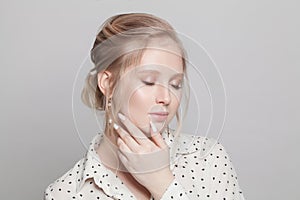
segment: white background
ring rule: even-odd
[[[246,199],[262,200],[267,199],[300,199],[299,187],[299,140],[300,128],[299,103],[300,65],[299,44],[300,26],[299,2],[295,0],[279,1],[256,0],[250,1],[195,1],[154,0],[150,1],[132,0],[53,0],[49,1],[33,0],[20,1],[12,0],[1,0],[0,5],[0,50],[1,54],[0,65],[0,86],[1,102],[0,106],[1,132],[0,148],[1,165],[1,199],[42,199],[44,189],[74,165],[76,161],[83,157],[85,150],[76,133],[72,113],[72,86],[79,66],[88,53],[100,24],[107,18],[118,13],[129,12],[148,12],[168,20],[177,30],[190,36],[204,45],[217,64],[224,80],[227,91],[228,102],[226,124],[220,140],[230,155],[238,175],[239,182]]]

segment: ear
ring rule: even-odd
[[[109,95],[106,93],[108,93],[110,85],[111,77],[112,76],[111,72],[107,71],[102,71],[97,74],[98,82],[98,86],[102,93],[106,96]]]

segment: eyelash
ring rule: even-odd
[[[151,86],[155,85],[155,83],[153,82],[141,81],[146,85]]]
[[[154,82],[150,82],[142,81],[145,85],[152,86],[156,84]],[[171,85],[174,89],[178,90],[182,88],[183,87],[179,84],[180,85]]]
[[[177,90],[181,89],[182,87],[180,84],[178,85],[172,85],[173,88]]]

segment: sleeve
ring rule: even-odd
[[[72,171],[73,169],[68,170],[65,174],[54,181],[50,183],[44,191],[44,196],[43,200],[61,200],[72,199],[74,191],[73,186],[75,185],[71,184],[65,184],[72,181],[73,182],[74,182],[69,174],[70,174],[74,173]],[[69,191],[67,192],[60,192],[62,191]],[[71,178],[69,179],[66,178]]]
[[[51,194],[50,188],[50,184],[45,190],[44,192],[44,196],[43,200],[53,200],[53,198]]]
[[[209,156],[213,157],[211,165],[212,172],[211,175],[211,184],[213,185],[214,191],[212,191],[212,196],[216,199],[226,199],[241,200],[245,200],[242,190],[240,188],[238,181],[237,174],[234,168],[232,161],[229,156],[224,147],[224,146],[219,143],[217,143],[212,152]]]
[[[188,197],[188,196],[183,187],[175,178],[171,183],[170,185],[165,192],[161,198],[161,200],[169,200],[173,199],[180,200],[191,200]]]
[[[70,195],[65,194],[57,192],[57,187],[56,183],[53,183],[51,184],[46,188],[44,192],[44,196],[43,200],[63,200],[72,199],[72,195],[70,198]],[[60,188],[64,188],[63,186]]]

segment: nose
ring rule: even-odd
[[[171,101],[170,92],[169,88],[165,86],[161,85],[162,86],[159,86],[157,90],[158,90],[156,94],[156,103],[158,104],[169,105]]]

